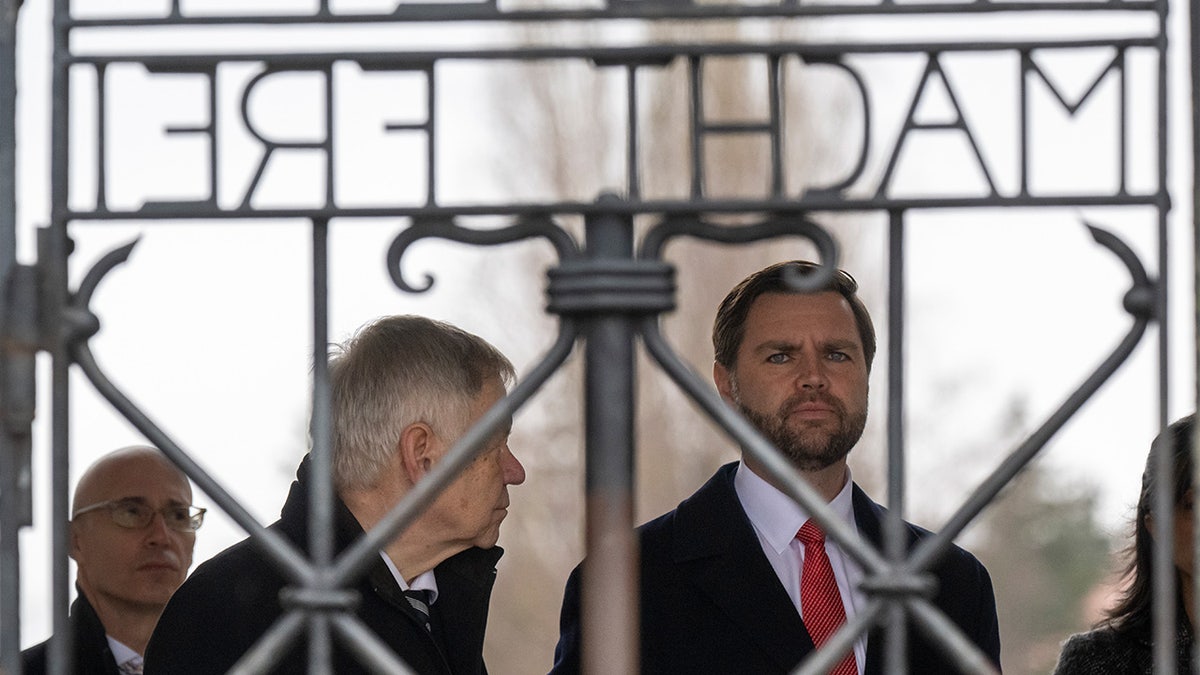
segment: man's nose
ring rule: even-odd
[[[157,511],[152,514],[150,523],[146,527],[146,541],[153,544],[162,545],[170,541],[172,534],[172,530],[167,526],[166,517],[162,512]]]
[[[824,360],[818,354],[811,352],[806,352],[796,357],[795,361],[797,370],[796,375],[796,386],[801,389],[825,389],[828,383]]]
[[[518,485],[523,483],[527,477],[523,466],[510,449],[506,448],[502,458],[505,483],[511,485]]]

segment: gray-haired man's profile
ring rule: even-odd
[[[416,316],[392,316],[365,326],[330,359],[336,550],[343,551],[375,524],[438,464],[463,433],[503,396],[514,374],[510,361],[486,341],[451,325]],[[507,446],[507,427],[491,437],[486,448],[411,525],[386,545],[364,578],[351,584],[357,595],[356,616],[415,672],[445,674],[485,673],[482,650],[490,595],[501,550],[495,546],[509,503],[508,486],[524,482],[524,469]],[[246,540],[199,566],[166,608],[149,648],[146,672],[174,675],[227,672],[283,614],[279,593],[289,582]],[[279,520],[270,527],[306,550],[309,536],[310,461],[303,459]],[[307,673],[308,647],[302,637],[272,672]],[[332,673],[362,673],[367,669],[335,639]]]

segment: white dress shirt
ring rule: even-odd
[[[796,533],[809,518],[809,514],[796,502],[741,463],[734,477],[735,491],[757,535],[764,554],[801,617],[803,613],[800,600],[800,584],[804,553],[804,546],[796,538]],[[847,619],[854,616],[858,608],[865,606],[865,595],[857,587],[863,576],[862,568],[851,558],[842,552],[840,547],[832,538],[826,538],[825,546],[843,602]],[[852,481],[847,467],[846,481],[841,491],[830,503],[833,510],[857,531],[852,502]],[[858,673],[864,673],[867,637],[864,633],[855,643],[854,651]]]
[[[144,657],[131,648],[111,636],[106,635],[106,637],[110,650],[119,669],[124,669],[126,663],[133,663],[137,669],[132,672],[141,672],[140,669]]]
[[[381,556],[402,591],[413,590],[424,590],[429,592],[429,603],[431,607],[437,599],[438,591],[434,570],[429,570],[417,576],[410,584],[404,579],[386,552],[380,551]]]

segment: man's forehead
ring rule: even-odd
[[[768,333],[782,339],[788,334],[819,334],[834,338],[853,339],[856,343],[861,341],[853,312],[848,301],[836,292],[829,291],[809,294],[793,293],[769,293],[759,296],[751,306],[745,324],[745,336]]]
[[[77,508],[101,501],[132,499],[148,503],[161,501],[187,503],[191,497],[191,488],[186,478],[164,458],[148,455],[136,455],[124,457],[111,458],[96,466],[81,482],[76,496]]]

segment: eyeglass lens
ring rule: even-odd
[[[144,504],[131,502],[117,502],[112,505],[110,511],[112,519],[117,525],[128,528],[143,528],[151,522],[155,513],[160,513],[163,517],[165,525],[170,529],[185,532],[191,532],[199,529],[203,521],[204,510],[182,505],[165,507],[157,511]]]

